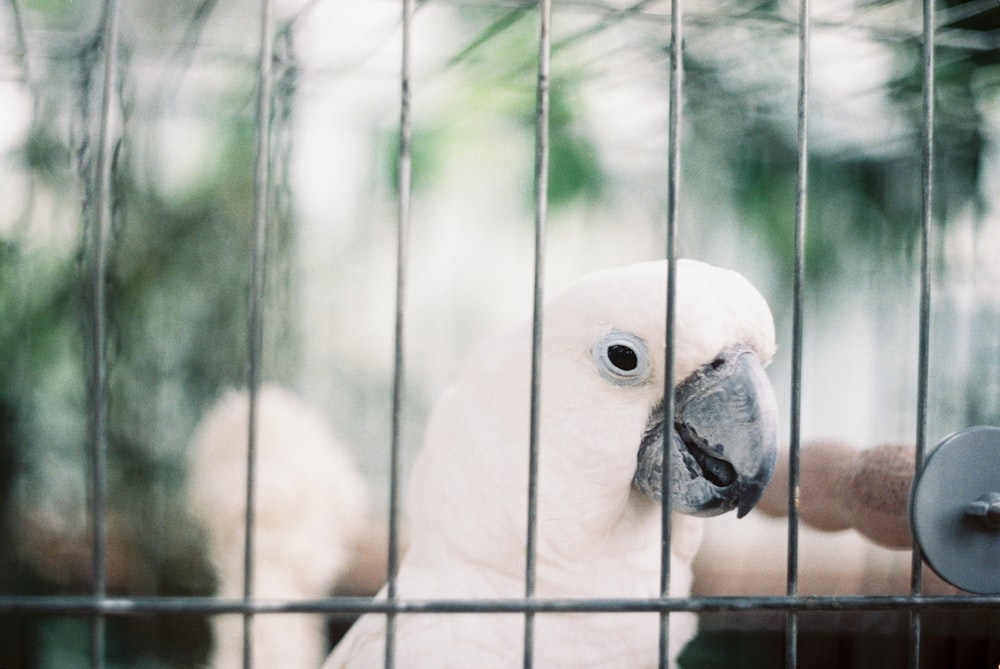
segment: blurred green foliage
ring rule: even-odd
[[[537,97],[534,83],[537,70],[537,18],[528,5],[501,9],[497,18],[490,20],[482,27],[482,12],[478,10],[459,11],[475,28],[476,37],[449,60],[448,68],[462,68],[466,84],[463,94],[448,112],[449,116],[432,127],[416,126],[411,144],[412,186],[416,193],[433,187],[452,150],[465,139],[461,117],[470,112],[496,118],[516,119],[523,137],[533,138],[536,127]],[[580,202],[594,206],[600,202],[608,177],[576,97],[587,71],[575,66],[559,68],[550,85],[549,106],[549,148],[548,201],[554,209]],[[385,143],[387,180],[398,194],[399,135],[397,130],[393,141]],[[523,199],[529,210],[533,205],[532,184],[527,182]]]

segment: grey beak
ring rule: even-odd
[[[772,475],[777,451],[777,406],[771,386],[756,354],[748,346],[738,345],[724,351],[711,362],[697,370],[675,389],[675,417],[670,442],[672,502],[675,510],[693,515],[708,516],[720,514],[736,508],[738,517],[746,515],[759,500]],[[657,407],[651,415],[639,451],[634,483],[640,491],[657,500],[662,498],[662,470],[664,439],[662,407]]]

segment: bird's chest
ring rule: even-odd
[[[598,613],[548,613],[535,615],[532,654],[535,666],[556,669],[639,669],[656,666],[658,655],[658,613],[608,612]],[[434,656],[436,666],[444,669],[476,667],[480,669],[516,669],[524,663],[525,619],[521,614],[470,613],[417,617],[402,616],[397,645],[401,666],[410,669],[427,666],[423,661]],[[447,649],[446,658],[439,657],[443,649]],[[675,627],[679,620],[671,622],[672,632]]]

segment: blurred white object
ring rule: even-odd
[[[327,595],[348,566],[366,520],[365,480],[320,417],[293,394],[276,386],[265,386],[260,391],[257,418],[254,597],[270,599],[318,598]],[[243,594],[247,448],[249,419],[247,391],[232,391],[222,398],[197,426],[189,450],[189,491],[192,511],[208,531],[208,553],[216,569],[219,597],[240,598]],[[318,667],[326,650],[322,616],[316,614],[256,616],[253,622],[253,657],[258,667]],[[210,666],[220,669],[242,666],[242,617],[237,615],[220,615],[213,618],[214,646]]]

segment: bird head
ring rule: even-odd
[[[620,462],[619,479],[625,472],[636,490],[656,501],[663,499],[663,459],[670,457],[670,491],[674,511],[708,517],[736,509],[740,518],[753,508],[771,477],[777,450],[777,409],[773,391],[764,371],[775,350],[772,313],[760,293],[739,274],[691,260],[680,260],[677,267],[674,378],[674,412],[672,424],[665,424],[664,362],[665,358],[666,261],[646,263],[595,273],[570,286],[547,305],[543,376],[543,425],[551,420],[553,430],[578,431],[564,421],[561,429],[552,417],[574,415],[575,424],[585,426],[586,434],[551,436],[543,443],[565,459],[592,457],[594,465],[608,471],[610,462]],[[594,450],[590,453],[568,453],[563,450]],[[559,360],[576,360],[576,365],[560,364]],[[573,410],[584,405],[585,413]]]
[[[703,517],[737,509],[741,516],[754,507],[771,475],[777,448],[777,411],[772,389],[763,371],[775,351],[772,313],[761,295],[740,274],[687,259],[677,264],[674,378],[675,415],[671,426],[664,423],[667,262],[660,260],[591,273],[551,296],[544,308],[538,431],[538,521],[542,539],[567,556],[598,545],[614,528],[635,527],[635,521],[655,525],[655,508],[664,495],[663,462],[668,456],[672,465],[669,490],[675,511]],[[484,341],[471,356],[458,378],[436,405],[410,479],[407,509],[414,544],[423,536],[436,538],[428,545],[454,547],[477,560],[520,562],[497,547],[517,548],[524,537],[528,476],[531,323],[520,323]],[[624,531],[642,544],[646,532]]]

